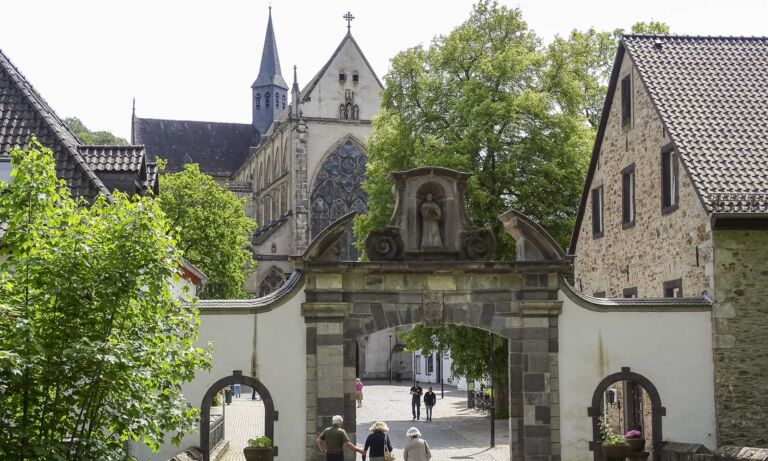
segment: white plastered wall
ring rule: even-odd
[[[560,430],[562,459],[571,461],[592,460],[592,454],[588,449],[588,444],[592,439],[592,420],[586,415],[595,390],[603,378],[621,371],[621,367],[630,367],[631,371],[647,378],[655,385],[667,415],[662,417],[663,441],[700,443],[712,449],[716,446],[711,321],[711,312],[597,312],[582,307],[562,295],[563,312],[559,319],[559,372]]]
[[[199,372],[193,381],[183,386],[183,391],[189,403],[199,408],[206,391],[218,380],[232,375],[233,370],[242,370],[243,375],[253,375],[253,359],[255,350],[256,368],[256,377],[269,391],[279,418],[274,427],[275,438],[274,444],[279,447],[279,459],[290,460],[303,460],[305,448],[294,441],[305,439],[306,401],[306,339],[304,319],[301,315],[301,304],[304,299],[304,289],[299,289],[286,301],[273,310],[256,314],[250,313],[245,309],[240,313],[229,310],[203,309],[200,315],[201,321],[198,344],[204,348],[209,341],[213,344],[212,365],[210,372]],[[136,444],[131,451],[137,458],[164,461],[188,448],[200,446],[199,432],[185,436],[179,447],[169,444],[163,445],[158,453],[151,453],[146,447]]]

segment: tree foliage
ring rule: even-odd
[[[96,132],[89,130],[79,118],[75,117],[69,117],[64,119],[64,122],[68,129],[73,132],[79,141],[84,144],[91,145],[128,145],[128,141],[123,138],[118,137],[110,132],[106,131],[96,131]]]
[[[547,56],[535,34],[524,24],[519,11],[484,0],[475,5],[469,19],[446,36],[438,36],[427,49],[419,46],[403,51],[394,57],[382,96],[382,107],[369,139],[369,163],[364,187],[369,196],[368,213],[356,219],[356,235],[365,236],[372,228],[384,226],[392,212],[394,201],[386,176],[391,171],[431,165],[438,165],[473,173],[467,192],[470,214],[477,224],[491,227],[496,235],[502,259],[513,259],[514,245],[502,230],[497,215],[512,207],[536,218],[563,244],[567,242],[573,223],[589,152],[595,134],[581,116],[562,111],[547,79]]]
[[[564,246],[571,236],[589,156],[600,117],[621,29],[608,32],[575,30],[566,38],[558,37],[546,47],[524,23],[519,10],[506,8],[491,0],[479,0],[469,18],[446,36],[437,36],[428,48],[419,46],[403,51],[394,57],[382,96],[382,107],[369,139],[369,163],[364,187],[369,198],[367,214],[356,218],[355,232],[361,244],[372,229],[385,226],[394,208],[394,198],[386,177],[390,171],[436,165],[473,173],[467,192],[469,212],[477,224],[493,228],[499,243],[499,259],[514,259],[514,244],[499,225],[497,216],[512,207],[536,219]],[[451,350],[454,372],[476,380],[488,374],[487,332],[453,325],[434,330],[418,325],[404,337],[410,350]],[[506,342],[497,337],[494,355],[495,376],[506,377]],[[635,23],[632,33],[669,34],[665,23]]]
[[[0,458],[11,460],[126,460],[126,441],[135,440],[157,449],[166,432],[186,433],[194,428],[197,411],[186,404],[180,386],[193,378],[195,370],[208,365],[207,353],[196,346],[198,318],[195,310],[183,305],[171,294],[170,281],[177,275],[181,257],[168,233],[167,220],[153,199],[115,194],[112,200],[101,196],[88,206],[74,202],[65,183],[56,178],[53,153],[33,140],[25,150],[13,149],[11,153],[14,168],[11,185],[0,184],[0,222],[8,223],[0,250],[0,428]]]
[[[245,277],[253,268],[249,239],[256,225],[255,221],[247,217],[244,210],[244,201],[237,198],[234,194],[218,185],[212,177],[201,172],[197,164],[187,164],[182,172],[162,175],[158,202],[178,234],[179,245],[186,259],[199,268],[209,277],[208,285],[201,298],[241,298],[247,296],[242,287]]]

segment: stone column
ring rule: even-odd
[[[352,409],[354,413],[354,395],[345,391],[348,386],[345,371],[345,346],[343,338],[343,322],[348,306],[344,303],[306,303],[301,305],[306,325],[307,355],[307,460],[323,461],[326,457],[317,450],[315,439],[322,430],[331,425],[333,416],[338,414],[345,417],[345,427],[349,427],[346,418],[345,399],[352,398]],[[354,375],[354,360],[351,367]]]

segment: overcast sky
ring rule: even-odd
[[[161,0],[0,0],[0,48],[31,82],[61,117],[78,116],[92,130],[108,130],[129,139],[131,100],[135,97],[139,117],[250,123],[251,114],[250,87],[258,72],[268,12],[268,0],[233,1]],[[390,59],[399,51],[418,44],[427,44],[435,35],[447,33],[469,16],[472,0],[272,0],[273,18],[284,78],[291,84],[293,64],[298,66],[299,85],[303,86],[325,63],[347,31],[342,15],[349,10],[355,15],[351,31],[379,76],[386,74]],[[503,4],[521,9],[526,23],[546,41],[557,35],[567,35],[570,30],[594,26],[602,31],[629,27],[637,21],[657,20],[668,23],[675,34],[767,36],[768,0],[647,0],[618,2],[614,0],[501,0]]]

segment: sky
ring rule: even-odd
[[[132,98],[139,117],[251,123],[250,86],[257,76],[270,4],[283,74],[290,86],[293,66],[298,66],[298,82],[302,87],[324,65],[346,33],[346,21],[341,17],[349,10],[355,16],[351,31],[380,78],[389,70],[390,59],[400,51],[421,44],[428,45],[434,36],[448,33],[469,16],[473,0],[271,0],[217,0],[0,0],[0,48],[61,117],[78,116],[91,130],[107,130],[129,139]],[[676,34],[767,36],[768,0],[645,0],[620,2],[613,0],[500,0],[501,4],[520,9],[527,24],[547,43],[557,35],[565,36],[572,30],[594,27],[600,30],[629,29],[634,22],[655,20],[667,23]]]

